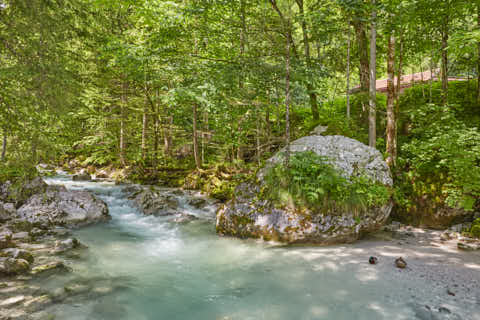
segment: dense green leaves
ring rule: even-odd
[[[374,182],[362,175],[346,178],[330,164],[329,160],[310,151],[297,153],[291,157],[288,168],[282,162],[268,168],[265,177],[265,184],[262,191],[264,197],[275,201],[279,204],[296,207],[307,207],[334,212],[347,209],[356,212],[362,212],[372,207],[386,204],[390,198],[389,188]]]

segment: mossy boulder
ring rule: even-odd
[[[332,210],[320,207],[279,206],[272,201],[261,196],[261,191],[265,184],[265,176],[268,168],[284,160],[283,150],[267,161],[267,168],[259,171],[256,182],[248,182],[240,185],[235,189],[234,198],[217,211],[216,230],[219,235],[226,235],[244,238],[259,238],[290,243],[312,243],[325,245],[332,244],[353,242],[366,233],[375,231],[381,228],[389,217],[393,204],[391,200],[366,208],[340,206]],[[295,141],[290,145],[291,153],[313,151],[316,155],[324,157],[347,179],[360,173],[368,177],[372,182],[381,184],[389,188],[393,183],[390,171],[380,152],[355,140],[340,136],[308,136]]]

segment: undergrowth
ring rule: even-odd
[[[327,158],[317,155],[312,151],[293,153],[287,168],[283,162],[269,168],[266,173],[264,186],[262,190],[262,197],[274,201],[277,205],[299,208],[305,207],[316,210],[332,212],[338,212],[346,210],[363,211],[386,204],[392,195],[389,188],[379,183],[373,181],[364,175],[353,176],[348,179],[329,163]]]

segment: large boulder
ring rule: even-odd
[[[130,186],[124,189],[125,193],[129,194],[128,197],[138,209],[146,215],[165,216],[169,216],[178,213],[177,209],[179,205],[178,198],[174,190],[165,188],[132,186]]]
[[[97,198],[91,193],[87,191],[69,190],[62,186],[49,186],[45,193],[36,194],[29,198],[25,204],[18,209],[17,214],[18,218],[25,220],[35,225],[54,225],[72,227],[77,227],[100,222],[107,221],[111,218],[109,214],[107,205],[101,200]]]
[[[234,198],[221,208],[217,213],[216,230],[221,235],[229,235],[244,238],[249,237],[293,243],[306,243],[329,244],[353,242],[365,233],[377,230],[387,221],[393,205],[390,201],[385,205],[361,211],[346,209],[342,212],[320,212],[306,208],[277,207],[269,201],[258,198],[266,169],[262,169],[257,176],[258,183],[244,183],[237,187]],[[389,168],[379,151],[350,138],[339,136],[316,136],[304,137],[291,143],[290,147],[291,153],[309,151],[324,157],[347,178],[356,175],[366,175],[373,181],[378,182],[386,186],[392,186],[393,182]],[[283,160],[283,150],[267,161],[267,168],[272,165]]]

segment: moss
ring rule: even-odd
[[[473,237],[480,238],[480,217],[473,222],[470,232],[470,233]]]

